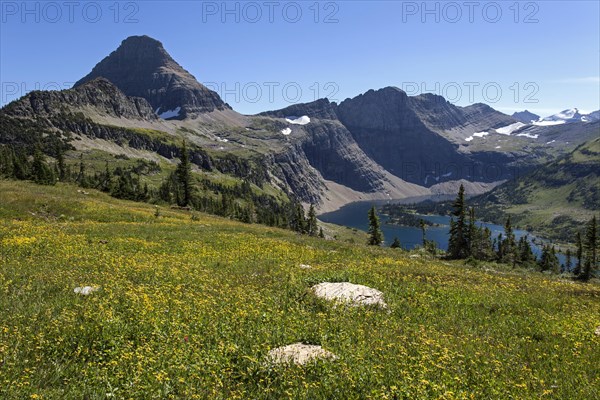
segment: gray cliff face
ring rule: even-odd
[[[267,156],[266,164],[270,166],[278,178],[287,185],[292,193],[299,199],[304,202],[312,204],[320,204],[322,194],[325,188],[324,183],[316,170],[311,165],[305,153],[303,152],[301,143],[295,143],[285,151],[273,155]]]
[[[380,166],[367,156],[344,125],[338,120],[336,112],[337,106],[326,99],[322,99],[310,103],[294,105],[281,110],[265,112],[260,115],[278,118],[307,115],[311,117],[311,122],[303,127],[304,135],[296,140],[295,145],[287,148],[286,153],[294,152],[293,156],[279,157],[278,164],[291,161],[314,170],[323,178],[360,192],[373,193],[382,190],[385,177]],[[289,166],[285,170],[294,170],[294,177],[290,174],[286,174],[286,179],[295,193],[301,193],[300,198],[307,202],[314,200],[314,196],[302,188],[307,184],[320,190],[323,186],[301,180],[299,182],[296,176],[303,176],[297,170],[297,166]]]
[[[180,108],[181,110],[177,119],[192,118],[200,113],[222,110],[230,108],[218,95],[201,84],[188,72],[181,67],[166,51],[160,42],[146,36],[134,36],[124,40],[118,49],[113,52],[94,67],[90,74],[78,81],[74,86],[79,86],[99,77],[103,77],[109,80],[127,95],[145,98],[159,114]]]
[[[396,88],[387,88],[377,91],[370,91],[353,99],[346,100],[339,105],[337,112],[342,122],[351,133],[358,144],[369,157],[396,176],[404,180],[426,186],[435,184],[440,176],[439,171],[446,171],[450,165],[462,166],[472,162],[467,156],[458,152],[458,147],[428,128],[411,105],[412,101],[404,92]],[[458,121],[445,121],[448,126]],[[458,179],[458,176],[448,176],[447,178]]]
[[[308,136],[303,140],[302,149],[310,163],[325,179],[330,180],[360,192],[375,192],[381,189],[381,181],[385,178],[375,164],[362,150],[355,141],[351,134],[343,125],[336,121],[324,120],[305,126]]]

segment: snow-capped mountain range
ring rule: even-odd
[[[541,118],[537,121],[531,121],[535,125],[541,126],[548,125],[556,125],[565,123],[582,122],[592,122],[596,121],[600,119],[600,110],[587,114],[582,114],[578,108],[570,108],[572,109],[567,109],[560,112],[544,118]]]
[[[507,136],[512,136],[523,137],[531,139],[537,139],[541,136],[543,137],[548,133],[552,133],[547,130],[554,126],[567,124],[575,126],[584,125],[591,123],[598,123],[600,120],[600,110],[587,114],[583,113],[577,108],[571,108],[543,118],[536,115],[526,110],[522,112],[516,113],[511,116],[518,122],[481,132],[477,132],[465,138],[465,142],[471,142],[476,138],[482,138],[491,134],[497,134]],[[556,142],[556,140],[547,143],[547,144]]]

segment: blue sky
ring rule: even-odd
[[[544,116],[573,106],[589,112],[600,108],[600,7],[598,1],[473,1],[440,2],[404,1],[252,1],[248,2],[196,1],[137,1],[55,2],[26,2],[1,0],[0,5],[0,59],[1,105],[35,89],[65,88],[86,74],[128,36],[145,34],[160,40],[171,55],[200,81],[218,92],[238,112],[253,113],[326,97],[337,101],[386,86],[397,86],[412,94],[434,91],[460,106],[481,101],[507,113],[528,109]]]

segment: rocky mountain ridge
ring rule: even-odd
[[[6,126],[17,127],[25,121],[47,131],[74,136],[72,143],[78,151],[94,148],[117,153],[133,148],[170,159],[178,156],[178,146],[185,140],[193,147],[193,160],[201,170],[214,170],[259,182],[267,181],[304,202],[316,204],[323,210],[330,210],[351,201],[370,199],[387,199],[438,194],[455,186],[454,182],[469,181],[472,195],[487,190],[496,182],[514,177],[515,167],[527,172],[547,155],[545,147],[537,146],[530,138],[493,133],[520,122],[483,104],[460,107],[453,105],[440,96],[425,94],[412,97],[395,87],[372,90],[337,104],[324,99],[250,116],[238,114],[175,62],[159,41],[143,36],[128,38],[71,89],[58,92],[33,92],[1,109],[0,117]],[[487,143],[492,140],[511,140],[521,147],[505,148]],[[580,131],[554,135],[563,143],[577,137]],[[563,130],[559,127],[534,127],[540,129]],[[11,128],[11,139],[18,130]]]

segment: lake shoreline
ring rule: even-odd
[[[348,204],[335,211],[318,215],[321,221],[368,232],[368,223],[367,212],[373,206],[379,208],[386,203],[390,205],[391,201],[362,201]],[[381,226],[385,239],[384,245],[388,247],[397,236],[404,249],[411,250],[422,245],[422,231],[420,227],[402,225],[390,223],[388,214],[380,214]],[[435,241],[440,249],[446,250],[448,244],[450,216],[434,214],[432,215],[414,214],[434,224],[426,226],[426,239]],[[515,228],[514,232],[517,239],[523,236],[527,236],[537,257],[540,253],[542,245],[552,242],[538,235],[534,232]],[[492,237],[496,237],[500,234],[504,234],[504,226],[490,222],[476,220],[476,225],[487,227],[492,231]],[[415,198],[402,199],[403,204],[415,204]],[[559,254],[560,261],[564,264],[564,254]],[[555,244],[557,250],[563,248]],[[426,198],[421,201],[429,200]]]

